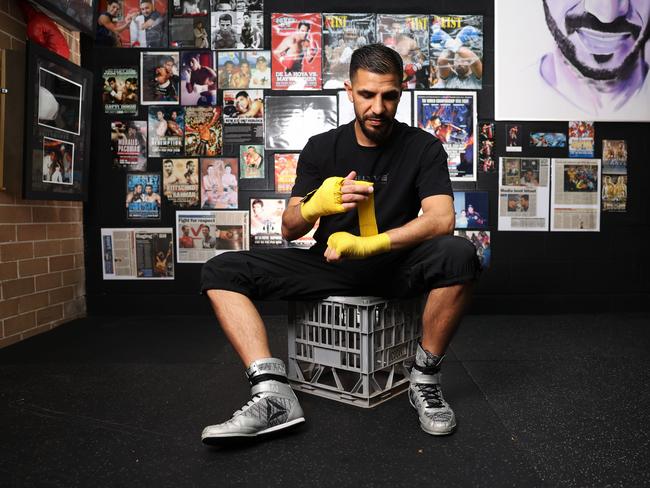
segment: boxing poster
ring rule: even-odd
[[[163,159],[163,192],[168,201],[178,208],[190,208],[198,206],[199,202],[199,179],[198,174],[200,170],[198,159],[182,158],[176,159]]]
[[[352,53],[358,48],[368,44],[376,42],[376,15],[367,13],[324,13],[323,18],[323,89],[334,89],[343,88],[345,82],[349,77],[349,66]]]
[[[402,83],[402,89],[422,89],[428,87],[429,58],[429,17],[425,15],[377,14],[377,41],[395,50],[402,59],[404,67],[404,75]]]
[[[594,136],[595,132],[593,122],[579,121],[570,121],[568,130],[569,140],[569,157],[574,158],[590,158],[594,156]]]
[[[158,173],[140,173],[132,174],[128,173],[126,176],[126,197],[125,202],[127,214],[126,216],[127,220],[159,220],[161,216],[161,191],[160,187],[161,175]]]
[[[627,144],[625,140],[602,140],[603,173],[624,175],[627,174]]]
[[[473,90],[482,88],[483,66],[483,15],[433,15],[430,20],[430,54],[429,87],[436,89],[456,89]]]
[[[286,247],[287,243],[283,238],[281,233],[282,219],[282,215],[286,207],[286,200],[282,199],[259,198],[253,197],[250,200],[250,245],[251,249],[260,248],[271,248]]]
[[[97,46],[112,47],[157,48],[168,48],[167,32],[168,28],[168,0],[121,0],[117,2],[106,0],[100,0],[95,42]]]
[[[477,175],[477,157],[475,128],[477,123],[476,92],[449,92],[415,92],[415,110],[418,127],[432,134],[441,141],[448,156],[448,163],[449,173],[452,181],[476,181]]]
[[[223,141],[223,133],[221,119],[221,106],[214,107],[187,107],[185,117],[185,127],[184,138],[185,154],[188,156],[216,156],[222,153]]]
[[[238,209],[238,162],[237,158],[220,158],[216,159],[208,158],[202,158],[201,163],[201,208],[206,209]]]
[[[272,26],[271,45],[273,58],[272,65],[272,89],[277,90],[320,90],[322,85],[321,72],[321,52],[322,38],[321,15],[316,13],[303,13],[293,14],[273,13],[271,19]]]
[[[296,177],[296,171],[299,153],[276,153],[274,156],[275,182],[275,193],[291,193]]]
[[[179,52],[142,52],[140,56],[141,62],[141,104],[146,105],[173,105],[178,104],[180,91],[179,62]]]
[[[223,90],[224,113],[223,117],[224,127],[224,154],[235,155],[240,151],[240,147],[252,144],[263,145],[264,139],[264,95],[263,90]]]
[[[181,51],[180,86],[180,101],[182,105],[190,105],[209,106],[217,104],[217,72],[214,66],[214,53],[211,51]]]
[[[183,146],[185,123],[185,109],[182,107],[175,107],[162,106],[158,107],[149,107],[148,120],[148,157],[166,157],[183,155]]]
[[[130,171],[145,171],[147,167],[147,121],[132,121],[115,121],[111,122],[111,149],[114,168],[124,168]]]
[[[138,111],[139,89],[139,74],[137,68],[127,67],[121,67],[119,68],[104,68],[102,75],[103,86],[102,99],[105,114],[126,115],[137,115]]]

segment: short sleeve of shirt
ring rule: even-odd
[[[448,195],[453,197],[453,193],[448,168],[447,155],[441,143],[435,142],[426,146],[420,159],[420,165],[416,182],[418,193],[420,200],[433,195]]]
[[[292,197],[303,197],[320,186],[323,180],[315,159],[315,154],[314,145],[311,138],[301,152],[296,169],[296,179],[291,194]]]

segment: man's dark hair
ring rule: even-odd
[[[245,91],[241,91],[236,94],[235,98],[239,98],[241,96],[249,97],[249,94]]]
[[[304,25],[305,26],[307,27],[307,30],[309,30],[311,29],[311,25],[309,22],[305,21],[300,21],[298,25],[297,29],[300,30],[300,27]]]
[[[349,72],[350,80],[352,80],[357,71],[361,69],[378,74],[395,74],[401,83],[403,76],[403,63],[399,54],[392,49],[382,44],[376,43],[372,44],[368,44],[357,49],[353,53],[351,57]]]
[[[229,14],[224,14],[219,18],[219,22],[223,21],[227,21],[232,23],[232,16]]]
[[[107,81],[109,82],[107,83],[115,82],[116,80],[116,78],[114,77],[109,77]]]

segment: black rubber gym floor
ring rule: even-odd
[[[548,316],[466,316],[443,365],[444,394],[456,411],[459,427],[452,437],[434,437],[423,433],[404,394],[370,411],[299,393],[308,423],[289,434],[261,441],[218,448],[205,447],[199,440],[204,425],[223,421],[248,400],[248,387],[240,364],[215,322],[207,317],[159,317],[95,318],[79,320],[0,351],[0,486],[135,486],[139,487],[230,486],[484,486],[493,487],[516,486],[641,486],[650,484],[650,314],[630,316],[576,315]],[[266,318],[275,355],[286,359],[286,317]]]

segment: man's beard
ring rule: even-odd
[[[632,34],[636,34],[637,40],[632,50],[624,59],[620,66],[613,68],[594,68],[587,65],[580,61],[577,57],[575,46],[567,36],[560,29],[555,20],[552,16],[546,0],[543,0],[544,11],[547,25],[558,47],[566,59],[584,76],[591,79],[600,81],[621,79],[625,79],[633,69],[640,55],[642,49],[650,36],[650,25],[649,23],[639,37],[640,32],[636,26],[631,27]],[[572,24],[579,23],[582,19],[569,19],[568,24],[572,31],[577,28]]]
[[[378,119],[383,122],[381,126],[370,130],[365,124],[365,121],[371,117],[360,116],[355,112],[356,119],[362,131],[367,138],[377,144],[381,144],[387,140],[392,130],[394,119],[385,116],[379,117],[372,117],[373,119]]]

